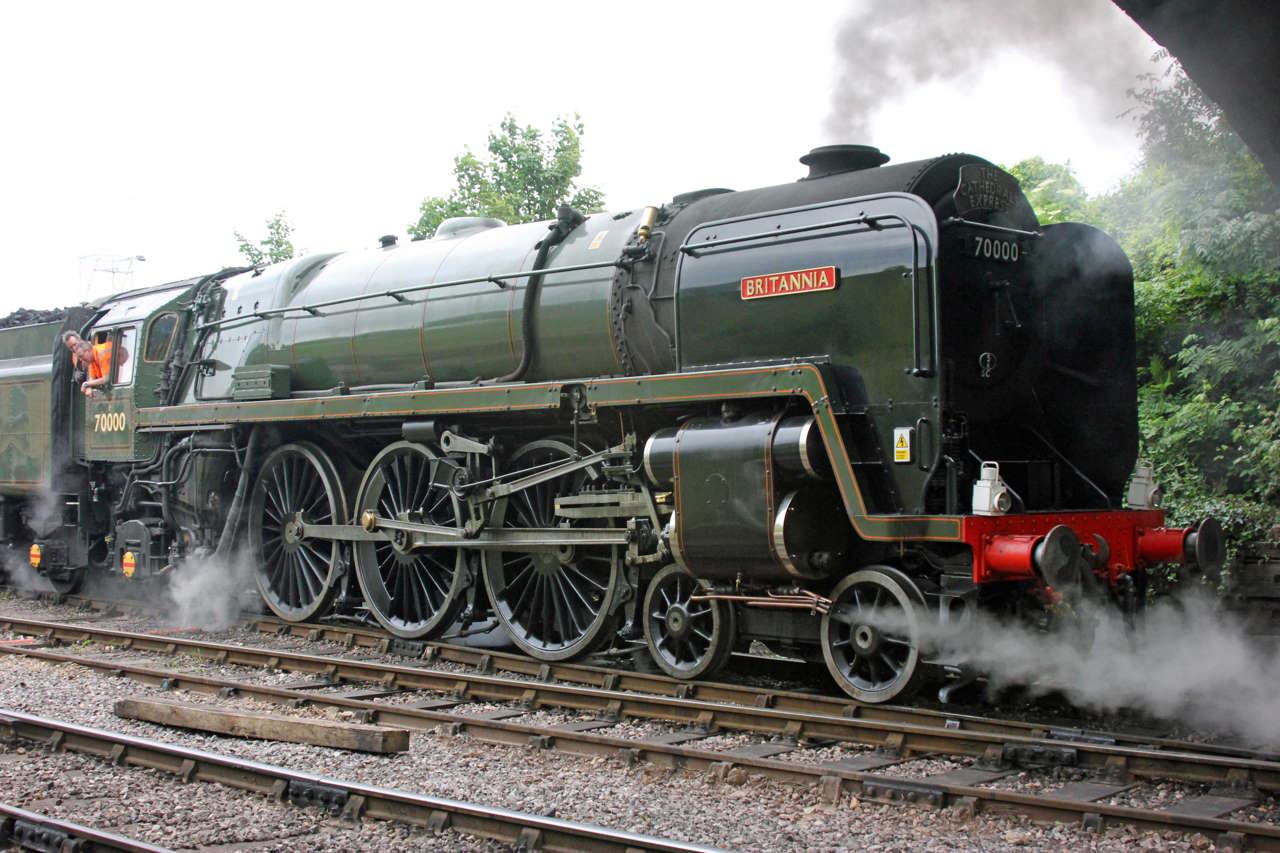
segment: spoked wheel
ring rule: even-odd
[[[533,657],[545,660],[564,660],[593,650],[613,638],[615,609],[621,578],[621,560],[618,546],[567,546],[555,550],[483,552],[483,576],[495,614],[518,646]],[[586,471],[575,471],[517,492],[495,505],[493,518],[505,528],[542,528],[567,525],[554,514],[555,498],[579,493],[592,476]],[[570,445],[552,439],[527,444],[514,455],[508,467],[514,471],[566,460],[573,455]]]
[[[357,579],[369,610],[386,629],[402,638],[437,636],[455,621],[465,601],[470,578],[463,550],[454,547],[414,548],[406,534],[392,530],[390,541],[356,542],[354,555]],[[384,518],[461,528],[465,520],[461,503],[450,487],[453,471],[423,445],[405,441],[387,446],[369,465],[356,500],[356,517],[370,510]]]
[[[876,566],[858,571],[841,581],[831,593],[832,604],[829,612],[823,616],[820,635],[824,657],[833,676],[841,688],[856,699],[870,703],[882,703],[909,696],[919,684],[923,671],[920,661],[920,620],[924,599],[915,584],[898,570],[885,566]]]
[[[663,671],[676,678],[691,679],[712,675],[727,663],[733,650],[736,627],[732,605],[722,601],[690,601],[695,592],[706,588],[707,584],[693,577],[677,566],[669,565],[659,571],[650,583],[644,599],[644,631],[651,656]]]
[[[304,524],[331,525],[347,522],[346,500],[336,468],[322,449],[306,442],[282,445],[266,458],[256,480],[249,507],[249,539],[256,568],[257,586],[264,600],[275,614],[286,621],[303,621],[325,614],[342,584],[343,569],[340,541],[302,538]]]

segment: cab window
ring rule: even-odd
[[[148,328],[143,358],[147,362],[162,362],[168,354],[177,325],[178,314],[174,313],[166,313],[152,320]]]
[[[132,385],[136,364],[137,340],[137,327],[128,327],[118,330],[116,341],[114,342],[112,355],[114,364],[112,384],[118,386]]]

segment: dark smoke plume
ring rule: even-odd
[[[1125,93],[1148,68],[1154,44],[1109,0],[897,0],[893,3],[863,1],[844,20],[836,36],[838,79],[825,129],[831,141],[874,143],[869,131],[873,114],[884,103],[905,99],[915,87],[938,80],[958,82],[977,78],[992,60],[1004,53],[1019,53],[1056,67],[1069,85],[1073,85],[1080,112],[1110,122],[1131,106]],[[974,122],[1018,122],[1016,104],[975,109]],[[925,114],[919,118],[921,132],[935,132]]]

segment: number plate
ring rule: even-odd
[[[979,235],[975,235],[967,239],[967,255],[972,258],[987,261],[993,261],[1005,263],[1014,263],[1018,262],[1021,252],[1018,242],[1012,239]]]

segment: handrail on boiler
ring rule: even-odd
[[[490,282],[505,289],[507,280],[531,276],[575,272],[612,267],[619,268],[627,266],[627,260],[616,260],[480,276],[406,287],[333,299],[309,304],[261,310],[211,321],[198,326],[197,331],[235,324],[244,324],[258,320],[287,315],[291,312],[302,312],[316,317],[321,309],[376,298],[390,298],[402,303],[406,294],[471,284]]]
[[[778,238],[847,226],[865,225],[867,230],[853,233],[870,233],[889,229],[906,228],[912,236],[912,263],[910,275],[912,302],[913,365],[907,371],[915,377],[930,377],[936,374],[936,352],[932,335],[929,341],[929,362],[927,366],[921,364],[920,317],[920,240],[928,244],[928,236],[914,223],[899,214],[880,214],[873,216],[861,216],[744,235],[710,240],[695,244],[686,242],[680,246],[680,252],[695,258],[703,251],[728,246],[732,248],[739,244]],[[928,305],[930,330],[934,329],[934,286],[930,276]],[[886,226],[885,222],[898,223]]]

